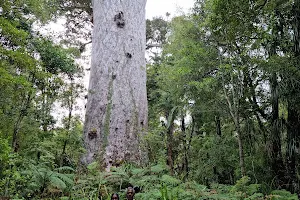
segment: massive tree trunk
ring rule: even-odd
[[[82,160],[85,164],[98,160],[108,168],[115,165],[118,165],[125,161],[133,162],[139,164],[143,159],[143,154],[140,148],[140,136],[144,133],[147,126],[147,117],[148,113],[147,108],[145,55],[145,10],[146,0],[100,0],[94,2],[93,9],[94,29],[93,34],[92,61],[88,99],[86,110],[84,133],[84,139],[87,152]]]

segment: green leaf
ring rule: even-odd
[[[54,176],[50,176],[50,179],[51,185],[57,187],[58,189],[62,189],[63,190],[67,187],[64,181],[59,178],[60,177]]]
[[[161,181],[169,185],[175,186],[176,185],[180,184],[181,182],[181,181],[171,176],[167,175],[163,175],[161,178]]]

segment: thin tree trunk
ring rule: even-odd
[[[189,168],[188,153],[188,144],[189,146],[188,142],[186,130],[185,121],[184,116],[182,116],[181,121],[181,130],[182,134],[184,137],[183,141],[184,155],[183,170],[185,174],[184,176],[184,180],[187,180],[189,172]]]
[[[264,140],[264,144],[268,143],[267,142],[267,137],[266,133],[267,131],[263,123],[262,122],[261,117],[266,120],[268,117],[264,110],[259,107],[257,100],[257,98],[254,85],[253,86],[253,81],[248,72],[245,74],[248,80],[247,82],[250,92],[249,101],[251,102],[252,108],[253,111],[259,125],[260,132],[262,133]],[[246,85],[245,87],[247,87]],[[260,113],[260,117],[259,115]]]
[[[241,135],[240,126],[239,123],[236,127],[237,136],[238,140],[239,150],[240,164],[241,172],[242,176],[245,176],[246,174],[244,159],[244,152],[242,139]]]
[[[295,192],[299,193],[300,187],[299,189],[299,184],[297,178],[297,173],[296,169],[297,163],[297,149],[299,149],[300,131],[300,113],[298,109],[300,101],[292,95],[299,93],[300,86],[296,82],[296,84],[292,83],[289,79],[289,92],[290,96],[288,98],[288,104],[287,137],[287,144],[288,142],[287,149],[287,174],[289,179],[288,184],[288,188],[291,192]],[[299,67],[300,61],[300,0],[295,0],[292,11],[293,18],[292,25],[293,30],[294,56],[295,60],[294,65]]]
[[[216,130],[216,134],[219,136],[222,136],[221,128],[221,124],[220,117],[221,116],[217,115],[215,117]]]
[[[233,87],[232,92],[232,97],[233,101],[231,102],[225,87],[224,80],[222,81],[224,94],[228,105],[229,111],[235,126],[237,136],[239,148],[239,155],[240,163],[241,175],[244,176],[246,175],[246,171],[245,167],[244,156],[243,144],[242,139],[240,127],[240,116],[239,107],[240,101],[239,103],[239,98],[236,93]]]
[[[287,139],[287,157],[286,155],[287,161],[287,171],[288,185],[288,189],[293,192],[296,192],[299,186],[297,186],[296,169],[296,157],[297,141],[297,137],[299,137],[300,126],[299,119],[300,116],[298,110],[293,106],[295,106],[294,102],[288,102],[288,123],[287,134],[288,132]]]
[[[23,115],[24,114],[20,113],[17,120],[16,121],[15,125],[14,126],[13,134],[12,143],[13,151],[16,152],[18,151],[19,147],[18,141],[18,137],[19,133],[20,125],[23,119]]]
[[[29,93],[25,100],[25,101],[21,107],[18,118],[17,119],[15,123],[13,131],[12,146],[14,152],[17,152],[19,148],[18,140],[20,127],[23,119],[25,117],[30,106],[30,103],[32,99],[31,97],[31,93]]]
[[[271,164],[272,176],[275,177],[277,187],[278,186],[280,186],[284,184],[285,170],[281,149],[281,138],[279,126],[280,119],[279,118],[279,104],[278,89],[277,74],[273,72],[271,79],[271,101],[272,105],[271,126],[271,145],[272,143],[271,150]]]
[[[87,164],[97,159],[107,169],[114,165],[127,161],[141,164],[145,159],[145,154],[140,147],[140,136],[144,134],[147,128],[147,117],[148,113],[147,106],[146,83],[145,50],[146,31],[145,20],[145,10],[146,0],[133,0],[127,1],[112,0],[108,1],[94,1],[93,8],[94,29],[93,33],[92,54],[92,60],[90,76],[88,100],[87,104],[84,129],[84,139],[87,152],[82,159],[83,163]]]
[[[62,152],[60,158],[60,166],[62,167],[64,164],[64,160],[66,157],[66,150],[67,146],[70,136],[71,121],[72,117],[73,110],[74,104],[74,99],[75,97],[73,95],[74,88],[74,84],[71,77],[71,84],[69,97],[67,101],[68,109],[68,119],[66,124],[66,128],[68,136],[67,137],[64,142]]]
[[[170,168],[170,175],[174,175],[174,170],[173,153],[173,136],[174,126],[174,122],[172,121],[167,131],[167,156],[168,164]]]
[[[192,123],[191,127],[190,136],[188,142],[188,152],[189,152],[191,145],[194,132],[195,126],[195,120],[193,116],[192,117]]]

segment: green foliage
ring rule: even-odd
[[[28,37],[28,33],[27,32],[23,30],[18,28],[18,27],[20,24],[20,22],[16,21],[9,20],[3,17],[0,17],[0,19],[1,33],[10,41],[11,45],[24,45],[26,42],[26,38]]]
[[[32,17],[35,17],[35,19],[38,19],[44,22],[50,19],[56,14],[58,2],[57,0],[21,0],[9,1],[5,0],[0,3],[0,6],[3,10],[3,15],[11,17],[20,17],[20,10],[23,14],[27,15],[28,14],[32,14]]]
[[[237,181],[235,185],[232,189],[232,192],[241,192],[246,193],[248,188],[248,185],[250,181],[250,178],[246,176],[243,177],[239,180]]]
[[[0,191],[0,195],[5,195],[3,194],[8,192],[2,189],[4,188],[7,190],[9,189],[4,187],[7,187],[6,184],[8,180],[7,181],[8,177],[13,173],[9,170],[10,162],[10,154],[11,150],[7,140],[0,137],[0,164],[1,162],[0,171],[0,188],[2,188]]]
[[[78,71],[78,68],[75,64],[72,57],[71,57],[69,52],[61,47],[53,44],[51,41],[47,40],[37,40],[36,43],[36,47],[39,53],[47,71],[53,74],[62,73],[64,73],[70,76]]]
[[[24,176],[21,172],[19,167],[22,162],[23,161],[21,157],[16,154],[9,152],[9,155],[7,163],[2,163],[4,164],[2,169],[3,175],[1,178],[0,185],[0,195],[5,197],[10,196],[14,196],[18,197],[23,195],[25,190],[24,190],[28,180],[28,177]]]
[[[181,199],[219,199],[234,199],[238,200],[243,199],[265,199],[265,194],[260,193],[260,188],[258,184],[249,184],[250,180],[247,176],[237,181],[235,186],[217,184],[213,184],[210,189],[203,185],[198,184],[194,181],[184,182],[176,178],[166,174],[169,170],[161,164],[145,168],[137,168],[132,165],[125,165],[121,167],[114,168],[109,172],[99,172],[99,164],[95,162],[88,166],[89,173],[85,175],[79,176],[76,184],[71,195],[74,198],[83,198],[87,195],[93,199],[97,199],[97,195],[100,195],[103,200],[110,196],[109,194],[117,192],[123,198],[125,193],[125,189],[130,185],[139,187],[141,191],[135,195],[135,199],[143,200],[150,199],[172,200]],[[278,198],[284,197],[289,198],[295,197],[288,192],[280,190],[266,197]]]
[[[212,136],[201,137],[201,136],[195,138],[193,142],[193,146],[198,147],[197,151],[191,153],[191,157],[194,161],[191,165],[192,170],[191,175],[193,179],[205,185],[207,181],[212,182],[216,182],[226,184],[233,184],[229,178],[234,176],[234,170],[238,165],[238,160],[235,141],[234,138],[227,137],[225,130],[223,132],[224,135],[219,138]],[[206,133],[207,131],[211,130],[210,126],[203,129]],[[197,166],[203,166],[200,168]]]
[[[88,174],[84,174],[76,177],[75,180],[75,184],[73,188],[71,196],[76,199],[87,199],[88,196],[91,199],[98,199],[98,197],[102,197],[102,198],[110,196],[109,195],[109,191],[107,191],[111,189],[107,185],[108,180],[105,180],[105,173],[101,173],[99,169],[100,165],[96,162],[93,162],[87,166],[88,172]]]
[[[11,150],[7,139],[4,139],[0,137],[0,162],[2,163],[0,169],[0,174],[5,167],[9,160],[9,155]]]
[[[250,182],[250,178],[246,176],[245,176],[236,182],[236,183],[232,188],[230,192],[234,194],[242,199],[246,198],[248,199],[252,199],[259,198],[263,197],[263,194],[259,192],[261,192],[260,186],[261,187],[259,184],[249,184]]]
[[[251,200],[263,200],[264,199],[264,195],[261,193],[256,193],[244,199]]]
[[[274,192],[273,190],[269,196],[270,199],[283,200],[283,199],[290,200],[297,200],[298,198],[297,194],[292,194],[288,191],[284,190],[274,190]]]
[[[56,188],[62,191],[70,191],[73,185],[73,174],[70,174],[60,173],[60,171],[69,171],[73,172],[74,170],[73,169],[69,167],[57,168],[53,170],[51,170],[48,166],[47,168],[47,164],[42,163],[36,166],[34,165],[30,165],[28,169],[23,172],[27,176],[31,177],[29,181],[28,190],[32,193],[39,192],[43,193],[44,192],[48,192],[45,190],[50,190],[51,187]]]
[[[130,185],[137,186],[142,190],[136,194],[136,199],[162,199],[167,200],[188,199],[298,199],[296,194],[291,194],[298,192],[299,156],[297,152],[299,120],[299,48],[299,6],[296,1],[226,1],[218,0],[196,1],[193,14],[176,17],[168,21],[160,17],[147,21],[147,48],[162,45],[162,52],[151,55],[151,61],[147,66],[148,78],[147,82],[149,106],[149,132],[143,139],[142,150],[147,151],[149,161],[145,167],[138,167],[126,162],[119,167],[114,167],[108,172],[101,171],[99,162],[90,163],[85,174],[79,170],[75,172],[84,149],[82,138],[83,125],[80,118],[73,114],[76,108],[76,101],[81,95],[83,88],[77,81],[82,77],[82,71],[74,60],[78,55],[79,51],[73,48],[66,49],[50,40],[42,37],[32,29],[34,21],[46,22],[61,12],[57,9],[60,5],[70,16],[79,10],[71,10],[73,6],[83,5],[86,12],[91,12],[90,1],[77,0],[65,2],[54,0],[2,0],[0,4],[0,145],[0,196],[18,199],[109,199],[111,192],[118,192],[124,197],[126,187]],[[60,125],[53,113],[58,103],[69,112]],[[243,161],[246,175],[241,177],[241,161]],[[273,163],[281,163],[283,167],[279,171]],[[280,187],[288,190],[273,190]],[[279,106],[277,113],[275,103]],[[77,23],[75,27],[84,25]],[[85,20],[87,15],[83,13]]]
[[[54,5],[49,1],[37,1],[33,0],[23,1],[4,1],[0,2],[1,11],[0,22],[1,37],[0,58],[1,93],[0,98],[0,159],[1,163],[0,170],[0,196],[34,198],[38,198],[44,195],[55,196],[60,196],[70,191],[73,185],[73,168],[59,168],[66,165],[75,167],[82,152],[77,146],[81,146],[81,122],[74,120],[71,114],[67,129],[54,128],[55,121],[51,112],[54,107],[54,103],[58,101],[62,92],[62,88],[68,88],[69,82],[65,79],[66,75],[70,78],[79,77],[80,71],[74,61],[74,56],[70,54],[60,46],[54,45],[52,41],[43,39],[32,30],[32,20],[47,20],[52,17]],[[73,94],[77,93],[81,87],[75,86],[72,93],[65,93],[63,98],[75,98]],[[49,57],[44,57],[45,53],[52,56],[53,60]],[[52,67],[57,70],[48,70]],[[64,141],[68,142],[64,146]],[[47,6],[48,10],[43,9]]]
[[[169,30],[169,23],[161,17],[155,17],[151,20],[147,19],[146,22],[146,39],[149,44],[150,42],[150,46],[154,44],[160,44],[158,45],[165,44],[167,41],[167,34]]]

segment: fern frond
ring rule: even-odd
[[[192,182],[185,182],[183,185],[183,187],[187,190],[191,189],[192,190],[196,191],[197,193],[201,193],[207,190],[207,186],[199,184],[194,181],[190,181]]]
[[[66,166],[62,166],[62,167],[57,168],[53,171],[61,172],[62,171],[70,171],[74,172],[75,171],[72,167]]]
[[[168,171],[167,167],[166,166],[166,165],[159,164],[151,167],[151,172],[157,174],[161,174]]]
[[[131,170],[132,175],[135,176],[143,176],[145,174],[146,170],[142,168],[135,168]]]
[[[52,186],[59,188],[57,189],[61,189],[63,190],[67,187],[63,180],[62,181],[59,177],[55,176],[51,176],[50,178],[50,182]]]
[[[161,179],[161,181],[169,185],[175,186],[176,185],[180,184],[181,182],[180,180],[168,175],[163,175]]]
[[[66,174],[56,173],[52,175],[60,179],[65,183],[70,186],[74,184],[73,177],[74,179],[74,175],[72,174]]]

